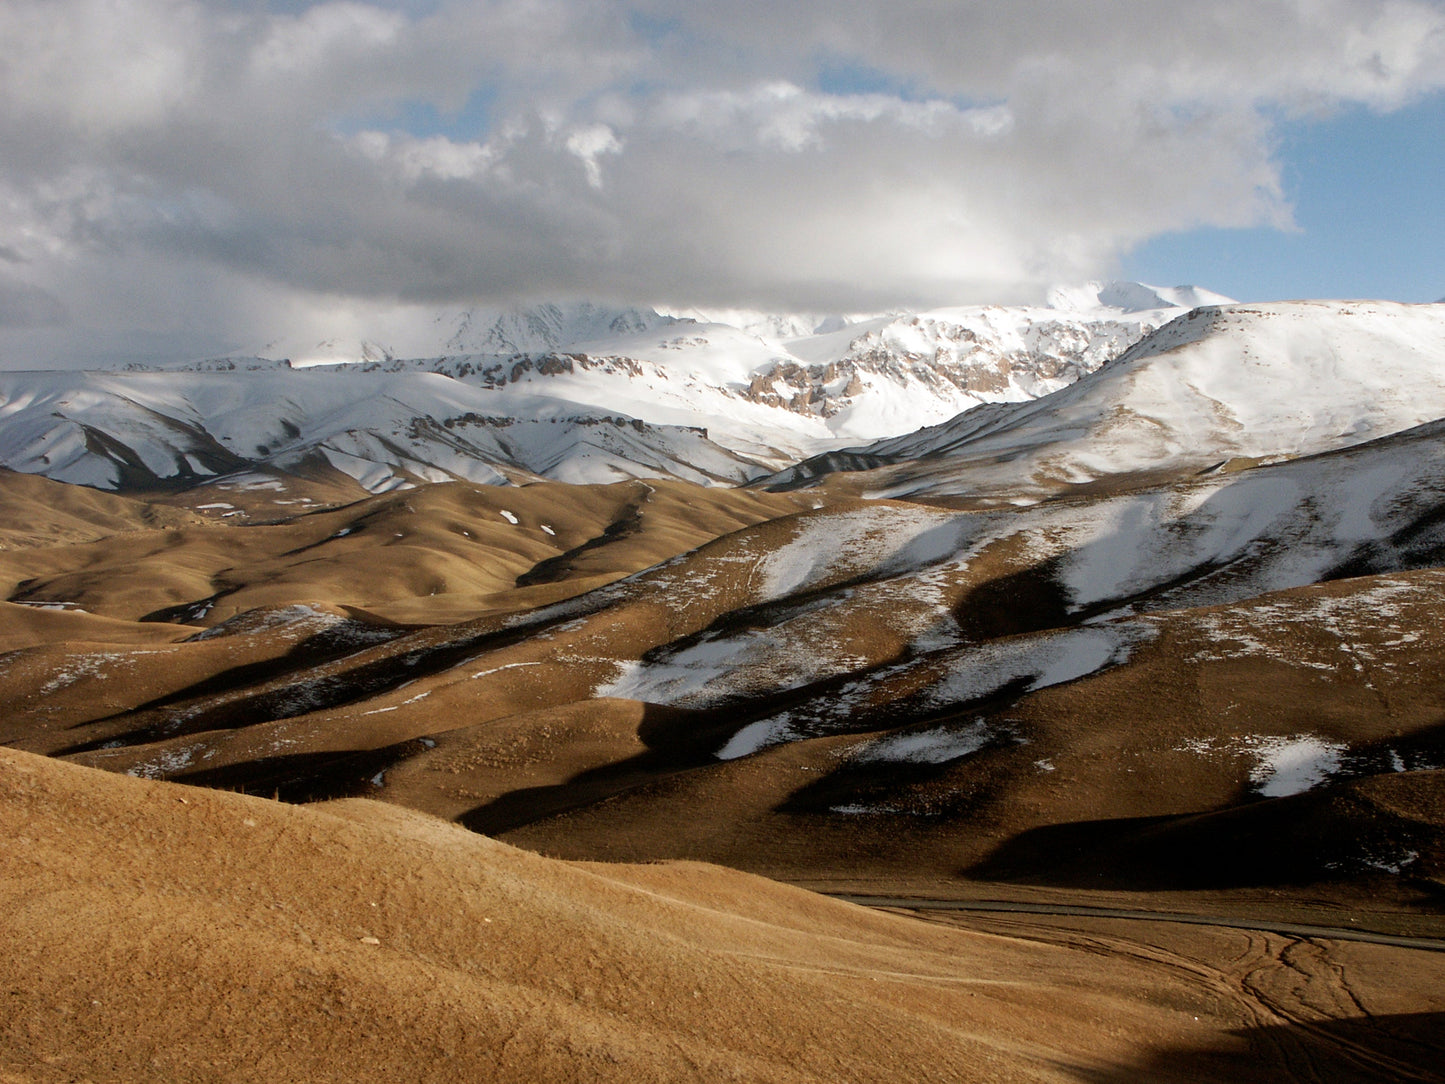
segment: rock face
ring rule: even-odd
[[[923,400],[970,400],[977,403],[1030,399],[1068,385],[1118,355],[1156,327],[1157,312],[1148,319],[1107,319],[1015,310],[981,310],[953,315],[927,314],[900,317],[857,335],[840,358],[816,365],[781,360],[754,374],[744,394],[750,401],[831,419],[891,384]]]

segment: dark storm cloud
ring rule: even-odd
[[[48,292],[0,273],[0,328],[28,329],[59,326],[67,322],[69,314],[64,303]]]

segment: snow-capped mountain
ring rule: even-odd
[[[565,349],[573,343],[600,341],[619,336],[632,335],[671,325],[675,319],[650,309],[608,307],[582,303],[568,306],[549,304],[511,310],[498,314],[466,310],[459,316],[454,330],[443,346],[441,354],[536,354]]]
[[[676,477],[704,484],[735,483],[762,473],[762,467],[711,442],[700,428],[654,424],[550,397],[496,391],[429,372],[350,372],[347,367],[301,370],[262,362],[188,372],[63,372],[0,374],[0,456],[11,469],[105,489],[147,489],[194,484],[233,472],[267,468],[288,471],[323,464],[347,474],[375,493],[417,482],[462,479],[486,485],[547,478],[570,482],[606,482],[635,477]]]
[[[984,402],[1023,401],[1063,387],[1194,305],[1230,300],[1193,287],[1162,288],[1133,283],[1091,283],[1054,289],[1043,306],[980,306],[867,316],[694,310],[663,315],[653,310],[551,305],[496,314],[471,311],[435,321],[437,330],[456,324],[445,340],[415,341],[409,351],[388,349],[388,359],[413,358],[401,367],[449,373],[478,372],[486,383],[523,382],[586,403],[677,424],[696,424],[700,412],[717,439],[752,454],[772,446],[788,457],[808,448],[906,433]],[[575,372],[578,364],[588,371],[582,381],[556,379]],[[374,354],[357,354],[357,362],[376,361]],[[519,354],[535,364],[515,368]],[[605,378],[625,371],[625,383]]]
[[[7,374],[0,381],[0,466],[105,488],[183,485],[230,471],[325,462],[375,491],[426,480],[517,481],[539,477],[585,483],[658,476],[729,485],[751,480],[811,455],[858,441],[908,434],[984,403],[1021,402],[1066,387],[1199,301],[1218,298],[1203,291],[1096,282],[1054,292],[1047,306],[961,308],[867,317],[822,314],[694,313],[689,316],[587,304],[439,314],[405,343],[428,352],[408,358],[379,338],[331,338],[303,349],[270,344],[284,359],[222,358],[151,371]]]
[[[646,308],[602,306],[584,302],[562,305],[550,303],[509,309],[455,308],[370,329],[362,335],[336,335],[318,339],[295,337],[268,340],[256,350],[257,356],[288,359],[295,367],[352,362],[362,363],[414,358],[480,354],[504,355],[537,354],[566,349],[576,344],[638,333],[677,322],[677,318]]]
[[[1037,499],[1071,485],[1115,477],[1176,475],[1306,455],[1346,447],[1445,416],[1445,310],[1436,305],[1319,301],[1198,307],[1137,344],[1111,363],[1062,390],[1027,403],[986,406],[918,432],[818,457],[782,473],[776,484],[801,484],[836,470],[870,470],[864,485],[872,496],[965,495],[1013,502]]]

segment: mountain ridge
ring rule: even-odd
[[[808,485],[838,470],[862,468],[855,483],[877,496],[968,496],[1007,502],[1029,501],[1113,477],[1164,472],[1181,474],[1338,449],[1445,417],[1445,388],[1436,377],[1445,348],[1445,315],[1437,307],[1383,302],[1304,302],[1197,307],[1058,393],[1023,403],[988,405],[911,434],[823,454],[759,484],[785,486]]]
[[[350,477],[368,492],[450,478],[499,483],[537,477],[573,482],[609,482],[628,477],[674,477],[714,484],[741,484],[823,450],[865,439],[905,434],[983,402],[1023,401],[1062,388],[1125,349],[1182,309],[1139,307],[1198,299],[1198,290],[1095,283],[1059,293],[1056,308],[973,307],[880,317],[731,315],[752,327],[807,334],[783,342],[744,328],[644,310],[584,304],[513,310],[489,321],[468,310],[455,325],[437,316],[429,333],[451,351],[406,359],[368,339],[352,346],[328,339],[329,361],[243,356],[205,359],[195,363],[75,374],[0,374],[0,465],[103,488],[174,488],[241,471],[289,470],[310,460]]]

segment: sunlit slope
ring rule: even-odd
[[[210,523],[180,509],[112,497],[10,473],[0,480],[0,496],[14,506],[18,524],[54,522],[67,501],[110,502],[133,510],[129,519],[90,519],[84,531],[43,544],[59,527],[25,547],[0,551],[0,568],[10,601],[71,619],[51,622],[61,638],[106,640],[99,626],[89,634],[82,613],[130,621],[145,619],[208,627],[256,607],[312,602],[358,607],[393,621],[434,624],[545,602],[638,570],[733,529],[813,504],[813,500],[665,483],[623,483],[607,487],[573,487],[551,484],[504,489],[460,484],[433,486],[306,514],[304,505],[269,509],[271,523],[241,527],[228,520]],[[0,622],[0,645],[26,642],[14,613],[17,641]],[[27,495],[36,485],[49,487],[43,497]]]
[[[1134,484],[1342,448],[1445,416],[1445,384],[1440,377],[1445,348],[1445,306],[1315,301],[1197,308],[1150,335],[1112,362],[1061,391],[1027,403],[984,406],[914,434],[810,460],[774,478],[773,484],[799,485],[838,470],[858,472],[845,480],[852,489],[880,496],[923,496],[1006,502],[1032,500],[1076,486]]]
[[[0,683],[9,706],[3,721],[4,741],[39,740],[47,750],[83,742],[72,727],[163,702],[211,703],[216,697],[256,723],[307,702],[294,688],[310,688],[313,668],[398,638],[411,626],[443,624],[479,612],[515,610],[580,592],[664,559],[719,534],[797,508],[797,499],[663,484],[581,489],[556,485],[507,490],[442,485],[258,527],[194,524],[182,530],[139,530],[69,546],[37,546],[0,554],[18,602],[0,604]],[[364,699],[372,685],[346,691],[351,664],[334,664],[342,677],[325,685],[331,698]],[[95,492],[27,478],[23,482],[99,498]],[[258,694],[273,706],[246,715]],[[407,680],[386,675],[380,688]],[[405,661],[412,649],[403,645],[394,655]]]
[[[165,507],[149,502],[52,481],[46,478],[0,468],[0,551],[49,545],[81,543],[126,531],[184,526],[198,522],[201,517],[189,511]]]
[[[298,798],[367,792],[573,855],[706,857],[797,877],[855,868],[862,852],[886,875],[953,876],[980,865],[1022,832],[1080,821],[1183,816],[1296,796],[1371,776],[1425,774],[1445,765],[1437,728],[1441,703],[1428,675],[1438,669],[1438,571],[1445,448],[1435,425],[1342,451],[1094,500],[1056,500],[1018,509],[966,512],[895,502],[845,502],[744,527],[637,574],[551,605],[404,633],[397,629],[346,653],[189,683],[102,714],[91,707],[127,670],[161,665],[121,655],[71,663],[71,678],[42,697],[31,694],[44,670],[13,670],[12,743],[103,767]],[[1436,824],[1427,808],[1416,828],[1391,830],[1377,849],[1326,846],[1290,877],[1437,879]],[[170,649],[178,653],[269,635],[265,621]],[[1236,717],[1225,692],[1253,673],[1254,707]],[[906,850],[881,847],[891,832],[916,841]],[[1059,867],[1037,856],[1029,870]]]
[[[125,779],[3,749],[0,762],[0,930],[11,947],[0,959],[7,1000],[0,1068],[14,1079],[329,1080],[617,1080],[742,1079],[768,1081],[1073,1080],[1081,1069],[1112,1073],[1147,1051],[1186,1042],[1227,1044],[1250,1012],[1146,964],[1057,946],[945,930],[827,900],[734,872],[703,866],[644,868],[575,866],[531,855],[414,813],[364,801],[300,809],[242,796]]]

